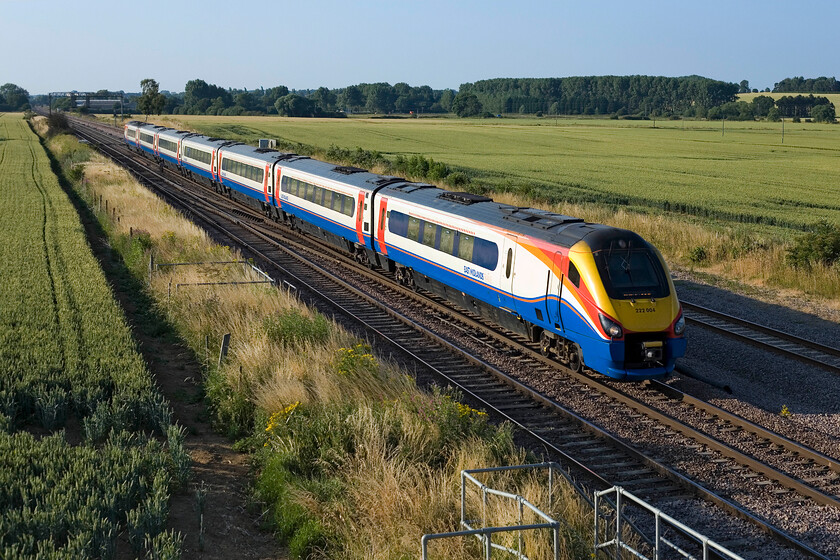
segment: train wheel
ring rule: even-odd
[[[542,355],[546,357],[550,357],[552,353],[555,342],[553,338],[547,335],[546,331],[542,331],[540,335],[540,351]]]
[[[573,343],[569,350],[569,367],[572,371],[576,373],[580,372],[583,368],[583,362],[582,351],[577,343]]]

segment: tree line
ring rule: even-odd
[[[586,115],[635,115],[639,116],[658,115],[666,116],[673,115],[705,117],[708,109],[734,100],[739,90],[739,85],[696,76],[676,77],[638,76],[595,76],[560,78],[502,78],[462,84],[458,93],[473,93],[486,110],[495,113],[502,113]]]
[[[457,92],[451,89],[435,90],[428,86],[412,86],[406,83],[362,83],[334,89],[324,87],[306,90],[291,90],[283,85],[251,90],[226,88],[198,79],[190,80],[182,93],[159,91],[159,84],[153,79],[142,80],[142,94],[125,94],[143,114],[265,115],[270,114],[299,117],[342,117],[349,113],[402,114],[434,114],[453,113],[461,117],[507,114],[562,115],[608,115],[614,118],[676,118],[685,117],[740,120],[758,118],[812,118],[819,121],[834,122],[834,107],[827,98],[810,95],[784,96],[776,102],[768,96],[757,96],[752,102],[736,101],[737,94],[751,91],[746,80],[738,84],[709,79],[701,76],[671,77],[634,75],[630,76],[593,76],[558,78],[501,78],[462,84]],[[20,110],[28,96],[26,91],[12,83],[0,87],[0,110]],[[776,89],[792,87],[833,88],[838,86],[834,78],[788,78],[776,84]],[[73,109],[73,99],[61,98],[53,101],[53,108]],[[46,95],[32,98],[33,104],[46,104]],[[101,90],[97,94],[103,95],[124,93]]]
[[[763,95],[756,96],[751,102],[741,101],[728,102],[708,110],[706,117],[713,120],[721,119],[736,120],[754,120],[758,118],[764,118],[771,121],[778,121],[783,118],[791,118],[795,119],[810,118],[817,122],[834,123],[836,118],[835,108],[828,98],[811,95],[784,96],[778,99]]]
[[[840,83],[833,77],[823,77],[814,78],[794,77],[784,79],[774,85],[773,92],[780,93],[840,93]]]

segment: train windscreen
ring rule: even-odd
[[[657,298],[667,297],[669,293],[669,287],[664,270],[659,260],[653,252],[646,248],[619,250],[603,250],[595,253],[595,261],[609,298],[616,299]]]

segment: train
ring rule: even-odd
[[[578,372],[586,368],[615,379],[635,381],[668,376],[686,350],[685,319],[666,263],[658,250],[636,233],[548,211],[497,203],[488,197],[467,192],[455,192],[398,177],[379,175],[357,167],[336,165],[308,157],[133,120],[124,126],[125,143],[163,165],[207,184],[220,193],[250,205],[267,216],[337,246],[363,264],[391,272],[400,283],[440,295],[455,304],[539,344],[540,351]]]

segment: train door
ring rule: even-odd
[[[272,204],[280,209],[282,207],[281,198],[280,194],[281,190],[282,168],[279,164],[276,164],[274,168],[274,173],[273,177],[274,183],[274,196]]]
[[[380,198],[379,211],[379,215],[375,216],[376,220],[376,239],[379,247],[373,247],[382,254],[387,255],[387,249],[384,238],[385,236],[385,232],[387,212],[387,198]]]
[[[515,295],[516,263],[517,237],[513,235],[505,236],[501,255],[500,253],[501,267],[501,274],[499,298],[499,303],[501,307],[517,313]]]
[[[265,196],[265,200],[267,204],[272,204],[271,198],[273,194],[272,183],[270,177],[270,164],[266,162],[265,166],[263,182],[263,187]]]
[[[179,139],[177,143],[176,159],[179,166],[181,165],[182,142],[182,140]]]
[[[211,174],[212,180],[216,181],[217,175],[217,150],[212,150],[211,163]],[[219,150],[218,153],[221,154],[221,150]]]
[[[561,253],[557,252],[554,257],[554,266],[549,272],[546,294],[546,309],[548,322],[553,325],[556,329],[562,332],[563,330],[561,314],[563,283],[564,276],[561,265],[563,261],[563,257]]]
[[[360,191],[358,194],[356,212],[356,230],[358,243],[364,245],[363,226],[363,222],[365,218],[364,214],[365,193]]]

